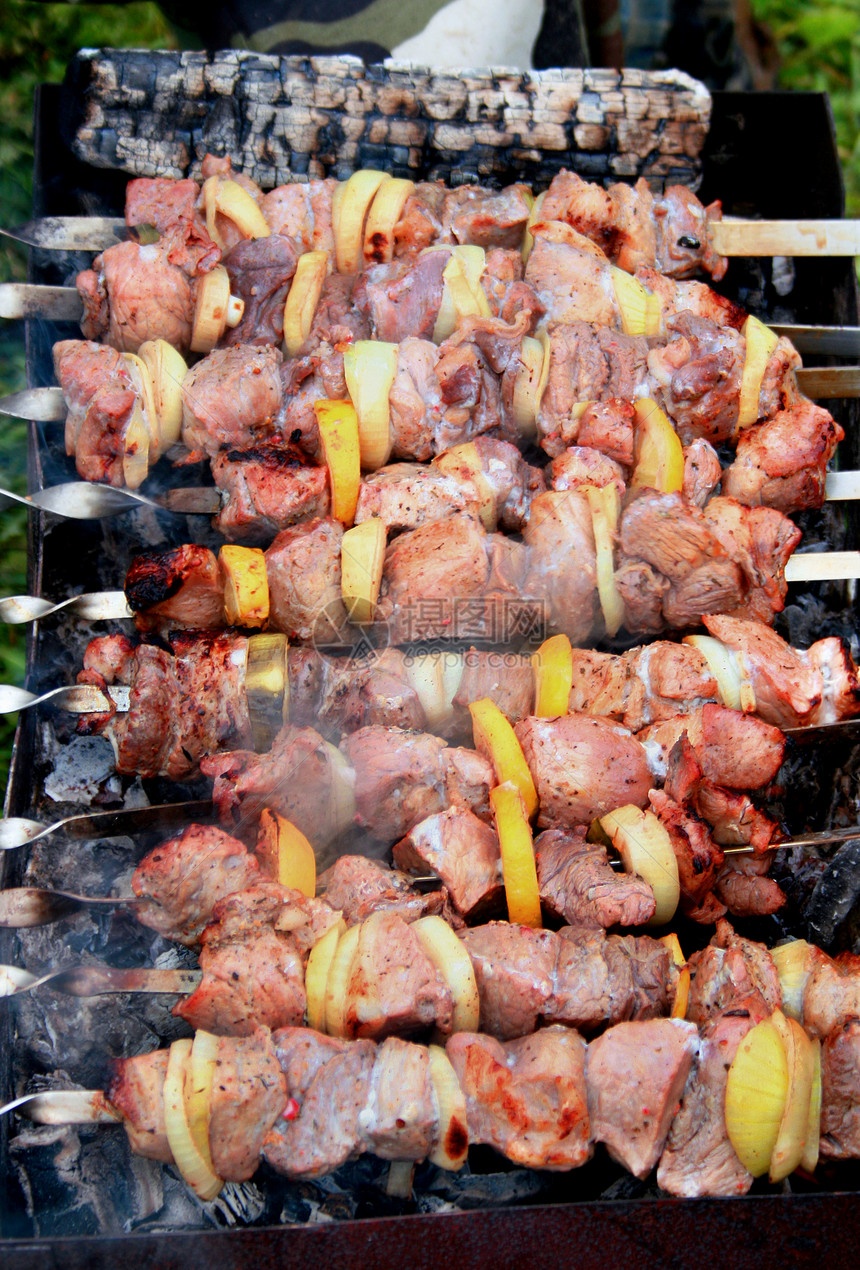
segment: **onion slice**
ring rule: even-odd
[[[139,401],[135,400],[131,415],[122,433],[123,451],[123,479],[126,487],[133,490],[138,488],[146,478],[149,468],[150,431],[143,416]]]
[[[822,1099],[821,1058],[821,1041],[817,1038],[810,1038],[813,1049],[813,1076],[809,1107],[809,1116],[805,1143],[799,1166],[809,1173],[813,1173],[818,1161],[820,1146],[820,1130]]]
[[[199,1029],[195,1034],[191,1048],[190,1060],[186,1062],[184,1096],[186,1113],[192,1138],[198,1150],[210,1169],[214,1173],[209,1140],[209,1130],[212,1086],[219,1051],[219,1037]]]
[[[344,370],[347,387],[357,415],[360,442],[361,466],[366,470],[375,470],[387,462],[392,450],[389,395],[397,370],[399,345],[382,341],[360,340],[349,346],[344,352]]]
[[[385,523],[376,517],[355,526],[344,533],[341,544],[341,589],[342,597],[350,622],[362,625],[372,623],[381,587],[387,536]]]
[[[162,445],[162,440],[151,375],[148,366],[137,353],[123,353],[122,358],[124,368],[132,383],[133,389],[140,403],[141,411],[149,433],[149,463],[153,464],[160,458],[166,447]]]
[[[649,304],[649,291],[632,275],[614,266],[610,266],[610,273],[616,300],[620,311],[622,330],[625,334],[633,336],[647,336],[659,334],[659,328],[651,329],[654,320],[655,310],[653,304]]]
[[[316,891],[316,861],[313,848],[305,835],[288,819],[267,808],[260,815],[255,853],[267,870],[281,885],[298,891],[309,898],[314,898]]]
[[[411,927],[428,958],[441,975],[451,992],[453,1003],[452,1032],[478,1031],[480,1015],[480,999],[472,961],[464,944],[445,920],[437,915],[429,915],[412,923]]]
[[[538,407],[538,392],[541,382],[546,352],[544,345],[539,338],[525,336],[522,341],[520,356],[520,365],[514,384],[512,400],[512,414],[522,437],[533,436],[536,431]]]
[[[524,231],[521,252],[524,266],[526,264],[534,245],[534,237],[531,231],[533,225],[542,220],[541,213],[543,204],[545,200],[546,192],[541,192],[533,202]]]
[[[352,525],[359,494],[361,474],[359,424],[355,407],[348,401],[323,399],[314,402],[314,409],[322,446],[324,460],[328,468],[331,491],[332,516],[346,526]]]
[[[812,946],[806,940],[798,939],[779,945],[770,951],[779,976],[783,1011],[790,1018],[803,1022],[803,999],[812,967]]]
[[[573,679],[573,660],[571,642],[565,634],[557,634],[545,640],[531,658],[535,684],[535,716],[546,718],[563,716],[569,712],[569,701]]]
[[[346,929],[341,936],[330,962],[325,989],[325,1031],[331,1036],[343,1038],[347,1036],[346,1019],[350,981],[360,935],[361,925],[356,925]]]
[[[684,638],[684,642],[696,648],[706,660],[708,668],[716,681],[723,704],[727,707],[747,713],[756,712],[756,700],[753,686],[745,677],[740,654],[712,636],[704,635],[692,635]]]
[[[612,483],[602,487],[586,486],[582,489],[588,500],[591,513],[596,557],[596,575],[598,594],[607,633],[614,637],[625,621],[625,603],[615,581],[614,549],[620,511],[620,498],[616,485]]]
[[[150,373],[160,444],[159,448],[161,455],[180,439],[183,414],[182,385],[188,369],[187,364],[179,351],[162,338],[143,342],[137,353]]]
[[[741,1163],[754,1178],[767,1173],[778,1136],[788,1093],[788,1062],[779,1031],[770,1019],[765,1019],[750,1030],[740,1043],[728,1072],[725,1096],[725,1121],[729,1139]]]
[[[287,672],[288,640],[282,633],[267,632],[252,634],[247,641],[245,672],[245,693],[255,749],[260,753],[270,748],[275,736],[289,717],[289,684]]]
[[[683,488],[684,472],[684,454],[680,439],[666,416],[653,399],[641,398],[634,403],[635,423],[635,446],[636,464],[628,489],[650,488],[662,493],[678,492]]]
[[[778,337],[772,330],[753,316],[749,315],[742,329],[746,344],[745,357],[739,397],[737,431],[755,424],[759,417],[760,395],[764,374],[771,356],[778,342]]]
[[[363,254],[366,263],[389,263],[393,257],[395,242],[394,231],[407,200],[414,190],[415,184],[410,179],[388,177],[378,188],[369,209],[364,231]]]
[[[511,724],[496,703],[491,698],[484,698],[469,704],[472,721],[475,748],[488,757],[493,765],[499,786],[510,781],[516,786],[522,798],[529,819],[533,818],[538,809],[538,798],[531,772],[522,749]]]
[[[197,282],[197,293],[190,345],[192,352],[210,353],[227,327],[235,327],[240,322],[244,312],[244,301],[230,294],[230,282],[226,267],[219,265],[200,277]]]
[[[269,593],[265,555],[262,549],[245,547],[234,544],[225,544],[219,551],[219,566],[224,585],[224,610],[228,625],[250,628],[263,627],[269,619]]]
[[[224,252],[226,244],[217,229],[217,216],[220,215],[231,221],[245,239],[256,239],[269,236],[271,232],[259,206],[251,194],[237,182],[218,173],[204,181],[202,195],[206,218],[207,232],[214,243]]]
[[[485,528],[491,532],[497,528],[496,495],[484,471],[479,452],[474,442],[465,442],[446,451],[434,459],[431,465],[444,474],[461,475],[465,471],[475,484],[480,498],[478,513]]]
[[[786,1100],[769,1166],[770,1182],[780,1182],[799,1166],[804,1152],[810,1119],[810,1104],[815,1072],[815,1051],[811,1041],[797,1021],[786,1018],[782,1011],[776,1009],[770,1019],[779,1033],[786,1054],[788,1069],[788,1088]]]
[[[190,1127],[185,1102],[186,1065],[191,1054],[192,1042],[189,1038],[173,1042],[170,1049],[163,1090],[166,1136],[177,1167],[184,1180],[203,1201],[213,1200],[223,1187],[223,1180],[216,1175],[198,1147]]]
[[[371,169],[362,169],[352,174],[345,184],[343,194],[339,204],[337,222],[335,230],[336,260],[338,273],[354,273],[358,271],[363,251],[365,222],[368,211],[381,185],[391,179],[386,173]]]
[[[429,1075],[437,1107],[439,1128],[436,1142],[428,1157],[433,1164],[445,1170],[456,1171],[462,1167],[468,1155],[469,1139],[465,1096],[452,1065],[442,1047],[432,1044],[428,1047]]]
[[[656,903],[655,913],[648,924],[653,926],[662,925],[671,920],[677,908],[680,896],[680,885],[677,861],[668,831],[656,815],[633,804],[628,804],[600,817],[601,826],[611,838],[613,847],[621,857],[626,871],[638,875],[652,887]]]
[[[677,934],[673,932],[663,936],[660,940],[669,950],[674,965],[679,969],[679,973],[670,1017],[684,1019],[688,1003],[691,978],[689,967],[683,954]]]
[[[407,656],[405,665],[407,681],[418,697],[425,716],[427,727],[430,731],[438,731],[454,717],[453,700],[457,693],[464,669],[463,654],[452,650],[429,650],[411,653]]]
[[[309,954],[305,974],[306,1006],[307,1023],[309,1027],[322,1032],[326,1031],[326,995],[329,972],[340,938],[347,928],[344,919],[340,918],[314,945]]]
[[[490,791],[490,802],[494,815],[499,842],[509,922],[537,928],[542,927],[542,918],[533,842],[528,813],[518,787],[508,780]]]
[[[322,289],[329,270],[329,257],[327,252],[320,250],[305,252],[299,258],[285,303],[283,320],[284,340],[284,350],[287,357],[296,357],[309,337]]]

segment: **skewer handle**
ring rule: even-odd
[[[131,689],[127,686],[110,687],[106,692],[97,686],[89,684],[74,685],[64,685],[42,694],[36,694],[12,685],[0,685],[0,714],[6,714],[41,705],[53,705],[72,713],[83,714],[109,712],[113,706],[122,711],[128,710]]]
[[[120,620],[133,618],[134,614],[128,605],[124,591],[106,591],[81,594],[56,603],[40,597],[23,595],[0,598],[0,620],[9,624],[22,624],[35,621],[65,610],[71,615],[87,621],[108,620]]]
[[[0,317],[11,319],[24,319],[36,317],[57,321],[80,321],[83,314],[83,303],[76,289],[68,287],[11,282],[0,284]]]
[[[860,222],[852,220],[746,220],[729,218],[709,224],[708,235],[711,245],[719,254],[729,256],[860,256]]]
[[[25,1095],[0,1107],[0,1116],[17,1110],[36,1123],[50,1125],[61,1125],[91,1123],[114,1123],[120,1120],[120,1116],[107,1101],[102,1091],[94,1090],[54,1090],[41,1093]]]
[[[37,219],[8,230],[0,227],[0,233],[30,247],[54,250],[79,251],[100,251],[133,237],[122,218],[87,216],[51,216]]]
[[[860,578],[860,551],[846,551],[842,552],[811,552],[792,555],[786,564],[785,577],[787,582],[806,582],[852,580]]]

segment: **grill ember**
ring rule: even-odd
[[[428,1050],[400,1037],[320,1037],[304,1027],[219,1041],[222,1056],[242,1090],[264,1062],[260,1105],[235,1098],[231,1082],[216,1109],[210,1130],[213,1160],[220,1174],[235,1181],[205,1210],[194,1204],[172,1172],[151,1161],[171,1157],[162,1137],[159,1105],[167,1059],[163,1046],[188,1031],[170,1012],[170,999],[136,997],[69,1002],[46,991],[17,1001],[8,1091],[20,1092],[25,1082],[54,1085],[58,1070],[86,1087],[105,1089],[134,1125],[132,1143],[149,1161],[126,1153],[121,1135],[97,1127],[18,1129],[8,1151],[8,1198],[3,1220],[11,1233],[26,1229],[22,1214],[28,1210],[34,1231],[44,1234],[72,1231],[117,1232],[130,1227],[143,1230],[198,1228],[208,1223],[311,1221],[404,1210],[384,1194],[387,1160],[412,1159],[439,1152],[444,1137],[451,1155],[456,1156],[455,1116],[449,1117],[447,1139],[441,1129],[440,1098],[429,1068]],[[509,1016],[519,1000],[513,990],[498,994],[497,1027],[487,1026],[482,1012],[482,1030],[496,1035],[448,1041],[448,1058],[469,1108],[469,1130],[474,1144],[466,1172],[445,1175],[432,1163],[420,1165],[411,1202],[426,1212],[539,1198],[556,1201],[651,1194],[662,1184],[683,1195],[685,1160],[677,1148],[687,1122],[681,1117],[655,1179],[652,1172],[661,1151],[654,1146],[668,1123],[691,1066],[694,1048],[699,1045],[697,1093],[691,1095],[687,1114],[694,1116],[698,1098],[707,1103],[720,1056],[740,1043],[743,1033],[771,1009],[777,999],[771,978],[753,1003],[708,991],[719,964],[750,946],[722,925],[711,949],[696,954],[699,972],[694,981],[694,1007],[687,1016],[703,1027],[699,1043],[691,1027],[662,1019],[645,1020],[649,1010],[664,1014],[675,988],[667,954],[660,945],[660,972],[629,970],[634,998],[626,1018],[587,1048],[571,1031],[556,1027],[561,997],[539,1003],[534,1013],[550,1025],[529,1037],[517,1031]],[[11,811],[54,819],[55,810],[73,810],[83,802],[107,805],[188,795],[168,782],[193,775],[199,755],[191,748],[183,755],[183,734],[188,723],[171,703],[171,737],[161,736],[165,757],[141,780],[137,763],[125,760],[116,773],[112,751],[101,737],[70,736],[69,724],[60,717],[47,718],[22,730]],[[172,550],[189,543],[218,548],[217,532],[200,516],[176,524],[143,509],[112,523],[75,528],[48,526],[38,544],[42,591],[63,595],[73,588],[114,587],[140,553]],[[255,478],[262,488],[272,468],[289,478],[297,515],[328,515],[328,491],[320,486],[314,440],[300,422],[298,437],[293,428],[274,429],[312,453],[295,452],[289,462],[273,461],[265,449],[248,454],[244,446],[270,446],[274,431],[242,438],[242,450],[235,449],[235,437],[218,437],[218,444],[229,447],[215,458],[212,472],[217,483],[230,489],[231,504],[217,526],[246,541],[269,543],[274,532],[284,531],[263,505],[236,512],[240,490],[246,499]],[[76,958],[132,965],[194,965],[192,953],[165,942],[157,931],[122,914],[78,914],[60,925],[20,933],[3,958],[39,971],[63,963],[73,946]],[[780,889],[786,900],[778,914],[739,920],[742,935],[772,944],[783,935],[806,936],[813,920],[828,924],[821,904],[830,905],[830,951],[853,945],[853,921],[838,923],[832,914],[849,908],[857,888],[826,855],[786,853],[775,860],[768,883]],[[815,750],[791,750],[780,773],[780,789],[770,789],[767,808],[773,823],[783,821],[789,831],[855,821],[858,813],[855,748],[834,751],[826,781]],[[128,895],[134,866],[153,843],[151,837],[134,845],[127,840],[82,851],[72,844],[38,845],[31,851],[22,876],[8,859],[6,880],[104,894],[111,889]],[[299,725],[315,724],[335,740],[340,731],[366,721],[367,693],[358,701],[363,684],[345,681],[343,670],[314,649],[290,648],[296,707],[302,711]],[[38,631],[33,686],[54,686],[60,677],[70,679],[86,664],[91,674],[125,677],[136,654],[115,636],[61,620],[58,626]],[[492,527],[485,522],[486,489],[458,489],[454,511],[481,518],[480,534],[519,531],[546,474],[512,456],[502,441],[485,439],[483,460],[497,474]],[[827,322],[846,317],[854,298],[848,282],[829,291],[842,296],[843,312],[834,314],[813,285],[803,291],[803,266],[798,266],[796,292],[779,299],[772,285],[769,262],[732,265],[724,284],[734,299],[765,314],[776,300],[779,309],[767,315],[785,321],[794,317]],[[812,591],[791,591],[777,628],[796,645],[807,649],[819,637],[843,636],[856,656],[853,607],[837,588],[820,586]],[[809,545],[854,546],[853,528],[833,506],[804,511],[821,503],[796,492],[816,483],[802,480],[789,489],[782,483],[769,515],[795,515]],[[625,1046],[633,1041],[645,1064],[652,1051],[634,1029],[652,1029],[673,1053],[659,1073],[642,1070],[654,1099],[652,1137],[631,1147],[636,1135],[624,1094],[634,1098],[640,1087],[622,1088],[634,1062]],[[621,669],[626,686],[607,713],[633,726],[619,706],[633,714],[634,653],[607,663],[591,652],[582,654],[577,699],[589,701],[588,681],[605,674],[604,683],[618,683]],[[324,315],[347,323],[351,336],[363,338],[375,331],[400,344],[421,333],[386,325],[378,293],[361,308],[329,305]],[[856,1046],[855,1026],[838,1016],[824,1029],[828,1090],[833,1091]],[[608,481],[623,479],[633,427],[629,416],[611,420],[611,442],[602,448]],[[33,459],[38,477],[44,485],[68,478],[69,467],[46,432]],[[37,329],[33,338],[32,383],[51,381],[51,346],[57,336],[74,334]],[[521,658],[511,670],[514,711],[527,715],[533,689]],[[609,1148],[573,1175],[576,1184],[547,1170],[582,1163],[588,1153],[585,1125],[589,1116],[593,1136]],[[842,1105],[830,1098],[830,1158],[854,1154],[837,1123]],[[194,636],[180,635],[169,652],[155,632],[149,638],[152,658],[169,663],[194,643]],[[383,482],[366,477],[362,495],[375,509],[397,502]],[[606,936],[599,932],[589,935],[592,944],[615,950],[623,944],[657,945],[646,936]],[[820,1164],[818,1181],[840,1187],[853,1185],[849,1167]],[[635,894],[616,904],[605,902],[603,926],[639,907],[642,897]],[[347,852],[381,849],[365,829],[356,828],[343,842]],[[169,488],[178,477],[163,463],[150,469],[147,488]],[[319,365],[294,388],[299,399],[320,395],[321,387],[312,377],[325,374]],[[226,755],[220,785],[222,805],[231,800],[239,775],[228,770],[231,757]],[[682,943],[687,951],[705,944],[710,931],[681,925]],[[507,1093],[496,1105],[484,1099],[481,1081],[490,1072]],[[399,861],[411,868],[427,842],[402,840]],[[393,649],[384,692],[367,689],[377,703],[403,673]],[[88,262],[76,258],[51,266],[64,272],[61,279],[46,273],[44,280],[67,280]],[[848,437],[839,444],[851,452],[851,466],[860,466],[850,418],[840,412]],[[492,391],[500,412],[505,410],[504,366],[500,362]],[[568,941],[554,935],[543,940],[544,955],[552,941],[555,966],[546,970],[550,979],[557,979],[558,946]],[[584,446],[606,419],[585,419],[577,441]],[[741,490],[741,454],[738,450],[736,497],[753,504],[759,501],[760,486],[746,497]],[[106,1059],[109,1053],[138,1056],[109,1075]],[[461,912],[482,912],[466,889],[458,896]],[[450,724],[451,740],[470,741],[462,732],[463,717],[454,715]],[[684,441],[722,445],[726,436],[691,434]],[[406,895],[403,904],[413,904],[412,917],[426,911],[429,900]],[[214,934],[208,941],[210,964],[226,954]],[[470,198],[462,193],[451,216],[469,216]],[[817,722],[816,705],[796,707],[804,722]],[[386,289],[411,279],[401,266],[386,282]],[[365,822],[382,799],[372,792],[367,795]],[[525,292],[512,292],[510,319],[523,304]],[[414,1124],[397,1109],[407,1099],[417,1114]],[[151,710],[150,730],[164,732],[164,719]],[[650,1006],[647,988],[635,981],[638,973],[651,984],[657,1005]],[[436,450],[425,453],[396,453],[393,458],[430,459]],[[826,445],[822,468],[839,436],[837,424]],[[777,701],[780,726],[788,724],[785,699]],[[492,927],[480,926],[468,937],[477,944]],[[511,962],[510,950],[493,952],[501,967]],[[213,1023],[213,997],[205,998],[206,1022]],[[675,336],[690,343],[693,332],[682,324]],[[352,878],[344,896],[360,894],[360,883]],[[423,727],[416,708],[409,713],[408,724]],[[623,955],[619,951],[600,954],[616,965]],[[195,435],[203,451],[209,443],[202,428]],[[687,300],[696,294],[696,284],[672,284],[685,287]],[[741,1190],[741,1175],[721,1184]],[[510,246],[501,241],[487,246],[501,254]],[[469,671],[479,683],[482,668],[473,662]],[[198,777],[194,791],[208,792],[210,786]],[[844,659],[839,664],[849,680],[853,671]],[[559,1091],[555,1074],[564,1071],[564,1089]],[[571,920],[559,899],[559,920]],[[790,1186],[801,1191],[805,1183],[794,1176]],[[237,636],[223,637],[228,654]],[[553,1095],[541,1084],[550,1072]],[[254,313],[254,302],[246,295],[246,314]],[[714,355],[714,348],[701,346],[702,358]],[[405,532],[419,527],[412,523],[395,526]],[[503,1116],[516,1103],[519,1117]],[[94,719],[94,727],[120,725]],[[315,1108],[331,1119],[314,1120]],[[393,841],[389,827],[384,835],[387,847]],[[784,214],[802,214],[803,210],[785,208]],[[180,318],[184,329],[191,319],[186,313]],[[558,833],[558,826],[548,828],[545,837]],[[744,461],[746,476],[756,465]],[[410,487],[413,504],[422,498]],[[269,1163],[257,1172],[260,1156]],[[70,210],[61,205],[42,210]],[[610,453],[612,443],[624,450]],[[317,240],[304,246],[326,246]],[[569,1130],[559,1133],[562,1120]]]

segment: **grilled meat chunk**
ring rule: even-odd
[[[496,907],[503,894],[500,853],[498,839],[492,828],[466,808],[450,807],[444,811],[432,815],[413,826],[408,834],[393,846],[393,860],[400,868],[418,874],[429,871],[438,874],[444,883],[456,912],[467,920]]]
[[[163,1049],[149,1053],[113,1061],[113,1074],[106,1091],[107,1100],[120,1112],[131,1148],[138,1155],[165,1163],[173,1163],[173,1155],[167,1139],[164,1115],[163,1087],[170,1051]]]
[[[708,1195],[721,1196],[746,1194],[753,1180],[738,1158],[729,1140],[725,1124],[724,1108],[727,1074],[740,1043],[750,1030],[767,1015],[761,1005],[751,1003],[750,1008],[735,1010],[714,1017],[701,1028],[698,1056],[688,1079],[678,1114],[674,1118],[658,1167],[657,1180],[661,1188],[671,1194],[690,1198]]]
[[[167,551],[142,553],[134,558],[125,577],[124,588],[129,607],[140,615],[137,623],[144,629],[162,625],[203,629],[218,628],[224,624],[224,588],[217,558],[209,548],[186,544]]]
[[[411,926],[393,911],[379,911],[371,914],[360,926],[357,946],[345,983],[344,1030],[347,1037],[379,1040],[389,1035],[407,1036],[426,1033],[434,1027],[444,1034],[451,1033],[453,1003],[450,989],[440,973],[429,960]]]
[[[283,319],[285,302],[296,267],[298,257],[295,247],[289,238],[275,233],[262,238],[242,240],[230,249],[224,258],[224,264],[230,277],[231,293],[241,298],[244,304],[244,311],[238,324],[224,333],[223,346],[240,344],[262,346],[280,344],[283,338]]]
[[[152,850],[139,864],[132,877],[132,892],[143,901],[136,908],[138,920],[168,938],[190,945],[195,944],[210,921],[217,902],[232,893],[253,886],[259,879],[259,863],[241,842],[216,827],[192,825],[176,836]]]
[[[223,505],[213,523],[215,528],[230,541],[265,546],[282,530],[300,521],[327,516],[330,505],[327,468],[311,463],[298,447],[288,444],[284,446],[260,446],[247,450],[222,450],[212,460],[212,473],[216,486],[222,491]]]
[[[211,1094],[209,1130],[209,1144],[215,1172],[226,1180],[243,1181],[251,1177],[258,1167],[264,1139],[271,1125],[284,1108],[287,1095],[286,1086],[269,1029],[259,1028],[246,1038],[220,1037]]]
[[[606,720],[585,715],[570,714],[556,719],[526,718],[514,726],[533,777],[540,802],[538,824],[540,828],[568,828],[589,824],[594,818],[628,802],[645,807],[653,779],[644,749],[628,732]]]
[[[677,715],[641,730],[636,739],[647,748],[655,770],[665,773],[671,749],[685,733],[696,753],[697,760],[704,775],[715,784],[734,790],[752,790],[764,788],[774,780],[781,764],[785,747],[785,737],[778,729],[756,718],[713,703],[708,703],[685,715]]]
[[[445,1048],[466,1098],[469,1141],[489,1144],[520,1166],[564,1171],[585,1163],[591,1156],[589,1117],[584,1072],[586,1047],[577,1033],[562,1027],[548,1027],[533,1035],[503,1043],[482,1035],[461,1033],[450,1038]]]
[[[759,504],[789,513],[822,506],[825,495],[826,468],[845,432],[828,412],[805,398],[799,398],[765,421],[743,431],[738,440],[734,461],[724,474],[723,492],[750,506]]]
[[[585,842],[586,831],[584,827],[574,831],[546,830],[537,836],[534,843],[541,902],[545,911],[573,926],[608,928],[616,925],[637,926],[646,924],[654,914],[655,902],[652,888],[638,876],[617,873],[612,870],[605,848]]]
[[[860,1105],[857,1098],[857,1084],[860,1071],[860,1019],[851,1019],[826,1038],[822,1046],[821,1063],[822,1095],[820,1153],[824,1159],[856,1158],[860,1152]]]
[[[605,1144],[610,1155],[637,1177],[645,1178],[659,1159],[680,1100],[698,1043],[697,1028],[688,1022],[672,1019],[654,1019],[637,1023],[619,1023],[589,1044],[585,1068],[589,1115],[593,1138]]]
[[[367,726],[344,738],[341,748],[355,770],[354,788],[357,820],[376,837],[391,842],[403,837],[417,823],[449,806],[466,808],[485,820],[489,819],[489,790],[495,782],[491,765],[474,751],[447,746],[443,740],[425,733],[415,733],[396,728]]]
[[[183,411],[182,440],[195,457],[214,456],[221,447],[246,448],[274,439],[278,431],[276,421],[282,400],[281,355],[277,348],[239,344],[215,350],[190,369],[182,383]]]
[[[335,644],[353,640],[346,632],[347,616],[341,594],[341,565],[340,554],[343,526],[332,517],[324,517],[285,529],[275,538],[265,555],[270,594],[270,623],[272,627],[304,642]]]
[[[341,911],[348,927],[365,921],[370,914],[380,911],[394,912],[407,923],[432,914],[443,914],[448,902],[445,887],[422,895],[413,885],[407,874],[364,856],[342,855],[317,878],[320,893],[332,908]]]
[[[860,1018],[860,957],[849,952],[840,953],[835,959],[830,958],[820,949],[813,947],[809,950],[810,970],[803,994],[803,1025],[814,1036],[826,1038],[852,1018]]]
[[[92,268],[77,275],[76,284],[84,306],[81,328],[86,339],[103,340],[121,351],[136,352],[145,340],[162,338],[179,349],[187,350],[191,339],[195,299],[193,277],[171,262],[171,242],[169,238],[162,242],[143,246],[136,242],[128,241],[111,246],[95,258]],[[209,267],[218,261],[212,258]]]
[[[719,920],[715,934],[706,948],[693,954],[690,959],[691,987],[686,1016],[698,1024],[735,1008],[751,1008],[750,1001],[758,1002],[768,1016],[783,1003],[779,979],[773,960],[765,946],[737,935],[727,921]]]

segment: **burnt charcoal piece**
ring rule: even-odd
[[[814,889],[806,909],[806,917],[809,928],[809,939],[827,950],[833,945],[839,928],[848,917],[860,897],[860,836],[847,842],[836,852]]]

